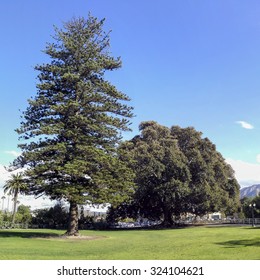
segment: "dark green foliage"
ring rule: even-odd
[[[257,196],[253,198],[243,197],[245,198],[241,199],[241,209],[243,213],[246,218],[252,218],[252,212],[253,210],[254,217],[256,218],[260,218],[260,195]],[[252,205],[255,204],[255,208],[254,206],[252,210],[252,208]],[[251,206],[249,206],[250,204]]]
[[[134,199],[127,202],[122,203],[116,207],[110,206],[112,207],[109,207],[106,218],[106,221],[111,225],[127,218],[134,218],[134,219],[138,218],[140,213],[140,209],[139,204],[137,199]],[[151,218],[152,213],[150,213],[149,217]],[[155,212],[156,218],[158,217]],[[150,210],[148,209],[147,209],[148,211]]]
[[[141,134],[135,137],[130,141],[125,142],[121,147],[124,152],[128,151],[133,157],[132,167],[136,174],[135,182],[138,187],[134,197],[134,204],[131,209],[138,208],[138,215],[153,219],[161,217],[166,225],[170,225],[173,223],[172,216],[179,217],[186,207],[186,201],[190,191],[188,187],[190,179],[190,173],[187,166],[187,159],[178,147],[178,143],[172,136],[169,129],[154,122],[145,122],[140,125]]]
[[[79,221],[79,228],[82,229],[93,229],[94,227],[94,222],[95,224],[94,217],[95,216],[87,216],[81,215]]]
[[[37,196],[46,195],[53,199],[66,199],[70,204],[70,222],[68,228],[68,234],[77,234],[77,205],[85,202],[117,204],[126,199],[133,191],[133,173],[117,155],[116,149],[121,137],[121,132],[128,130],[129,120],[132,116],[132,108],[125,104],[129,100],[128,96],[119,91],[105,79],[105,72],[121,68],[121,59],[110,56],[109,47],[109,34],[102,31],[104,20],[99,21],[90,15],[88,19],[80,18],[74,19],[64,24],[63,30],[56,29],[53,43],[47,45],[45,52],[52,62],[36,66],[35,69],[39,71],[37,90],[37,95],[29,101],[29,106],[23,114],[24,120],[17,131],[24,142],[19,145],[23,152],[21,157],[16,161],[16,165],[21,165],[27,167],[26,174],[29,193]]]
[[[67,227],[68,219],[68,212],[64,206],[59,203],[55,205],[55,206],[48,209],[38,209],[33,212],[34,216],[33,217],[32,224],[37,226],[41,228],[54,228],[52,229],[58,228],[62,229]]]
[[[32,216],[30,206],[20,205],[19,205],[17,209],[16,220],[17,223],[30,224],[32,220]]]
[[[189,186],[191,191],[188,202],[188,211],[200,216],[209,212],[219,211],[224,212],[228,215],[238,211],[239,201],[239,191],[240,187],[234,176],[234,172],[231,166],[225,162],[225,160],[222,156],[216,149],[215,145],[207,138],[202,138],[202,133],[197,131],[193,127],[181,128],[177,126],[173,126],[171,129],[171,133],[177,140],[180,148],[187,158],[191,176],[191,180]]]
[[[183,215],[190,213],[200,216],[210,212],[220,211],[224,212],[228,215],[238,211],[239,203],[239,186],[234,176],[234,172],[208,138],[202,138],[202,133],[197,131],[193,128],[182,128],[174,126],[170,129],[152,121],[141,123],[140,127],[141,133],[130,141],[124,142],[120,148],[120,152],[124,159],[132,158],[132,161],[128,160],[132,168],[136,173],[136,177],[135,181],[138,187],[131,201],[122,204],[116,208],[111,208],[108,217],[111,221],[127,217],[145,217],[151,219],[163,219],[164,225],[172,225],[173,219],[177,220]]]
[[[15,223],[13,220],[13,214],[12,214],[8,212],[4,212],[0,211],[0,228],[28,228],[28,226],[31,222],[32,220],[32,216],[30,208],[30,206],[29,206],[22,205],[18,206],[15,217]]]

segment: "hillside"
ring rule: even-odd
[[[247,187],[241,189],[240,192],[240,198],[247,197],[254,197],[258,195],[259,193],[260,195],[260,184],[255,184],[257,185],[254,185]]]

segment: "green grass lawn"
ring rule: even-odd
[[[103,237],[90,240],[78,240],[50,238],[53,235],[61,235],[65,231],[49,230],[0,230],[0,259],[5,260],[44,260],[48,259],[69,260],[159,260],[260,260],[260,227],[253,228],[249,227],[233,227],[229,226],[225,227],[220,226],[212,227],[200,226],[202,227],[190,227],[179,229],[153,230],[129,230],[107,231],[80,231],[82,235]]]

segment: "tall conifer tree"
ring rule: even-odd
[[[55,28],[54,42],[46,45],[45,53],[50,57],[50,63],[38,65],[34,68],[39,71],[36,96],[28,101],[29,105],[23,114],[23,120],[20,127],[17,131],[23,143],[19,145],[22,150],[22,156],[16,161],[27,167],[25,172],[29,193],[37,196],[46,195],[53,199],[66,199],[70,205],[70,220],[68,226],[67,235],[78,235],[78,204],[87,202],[98,203],[118,203],[125,199],[133,190],[133,173],[120,159],[116,151],[117,145],[120,141],[122,131],[129,130],[129,122],[132,115],[132,107],[128,106],[129,97],[115,88],[110,82],[106,80],[105,73],[121,67],[121,59],[112,57],[109,51],[109,32],[104,32],[103,28],[104,20],[99,20],[89,15],[88,19],[82,18],[76,18],[64,24],[62,29]]]

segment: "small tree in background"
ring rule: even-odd
[[[60,203],[57,203],[56,205],[50,208],[46,209],[47,208],[41,209],[37,209],[33,211],[33,216],[32,223],[34,226],[36,225],[40,227],[40,228],[44,227],[51,228],[65,228],[67,227],[68,219],[68,211],[67,211],[65,206]]]
[[[27,187],[25,183],[21,172],[17,174],[11,174],[11,178],[10,179],[6,181],[5,185],[3,186],[4,190],[4,193],[8,193],[9,195],[13,195],[13,204],[12,219],[12,223],[16,222],[15,221],[15,217],[16,213],[18,195],[21,193],[25,193],[27,189]]]
[[[19,223],[26,224],[30,224],[32,220],[32,216],[30,206],[20,205],[19,205],[17,209],[17,222]]]
[[[254,217],[256,218],[260,218],[260,195],[253,197],[245,197],[241,199],[241,203],[242,205],[241,209],[243,214],[244,214],[244,217],[248,218],[252,218],[252,210],[254,213]],[[255,204],[255,207],[252,208],[252,205]]]

